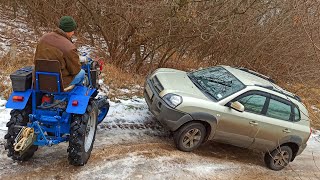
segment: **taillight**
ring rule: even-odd
[[[311,136],[312,132],[312,128],[310,126],[310,130],[309,137],[307,138],[307,142]]]
[[[103,63],[104,65],[103,60],[100,59],[98,62],[99,64],[100,71],[104,70],[103,69]]]
[[[13,101],[16,102],[23,102],[24,98],[23,96],[13,96]]]
[[[73,100],[72,102],[72,106],[78,106],[78,101],[77,100]]]

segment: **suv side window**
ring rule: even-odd
[[[259,114],[261,114],[262,111],[266,100],[267,98],[264,96],[256,94],[252,94],[248,95],[237,100],[242,104],[243,104],[244,108],[245,111],[254,113]]]
[[[296,122],[300,120],[301,119],[300,114],[300,110],[296,107],[294,107],[294,121]]]
[[[274,99],[270,99],[269,106],[266,113],[266,116],[273,118],[289,121],[290,121],[291,113],[291,105],[278,101]]]

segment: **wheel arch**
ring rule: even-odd
[[[81,115],[85,113],[88,105],[89,104],[90,96],[75,95],[71,95],[71,96],[68,103],[67,107],[66,112],[72,114],[77,114]],[[78,102],[77,105],[74,106],[73,103],[73,101],[77,101]]]
[[[217,118],[212,115],[208,113],[200,112],[197,112],[189,114],[191,117],[190,119],[182,124],[181,124],[179,128],[188,123],[193,122],[198,122],[204,125],[206,129],[206,136],[204,141],[210,140],[213,138],[217,125]]]
[[[194,120],[190,121],[184,124],[191,123],[199,123],[203,124],[206,130],[206,135],[204,139],[204,142],[208,141],[212,131],[213,131],[212,128],[211,124],[206,121],[200,120]]]
[[[291,163],[295,158],[299,149],[299,145],[297,143],[293,142],[286,142],[288,143],[284,143],[279,147],[283,146],[287,146],[290,147],[292,151],[292,154]]]
[[[291,135],[289,136],[288,136],[282,139],[279,144],[281,146],[289,146],[292,150],[292,158],[291,160],[292,162],[295,158],[299,150],[299,148],[302,144],[303,142],[302,138],[296,135]],[[275,149],[278,147],[273,148]]]

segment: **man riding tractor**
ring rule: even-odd
[[[77,27],[75,20],[70,16],[63,16],[60,20],[59,24],[59,28],[58,28],[52,32],[46,34],[41,37],[37,46],[34,59],[51,59],[58,60],[61,65],[61,69],[63,84],[66,88],[63,90],[67,91],[73,88],[76,84],[81,84],[85,76],[85,72],[81,68],[79,57],[77,50],[75,46],[72,42],[71,38],[74,34],[74,32]]]

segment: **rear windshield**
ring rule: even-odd
[[[193,72],[192,72],[188,74],[191,79],[194,83],[198,84],[198,87],[203,91],[207,93],[211,96],[218,100],[224,99],[224,98],[229,96],[234,93],[239,91],[245,87],[245,85],[239,81],[236,77],[224,68],[219,66],[217,67],[212,67]]]

